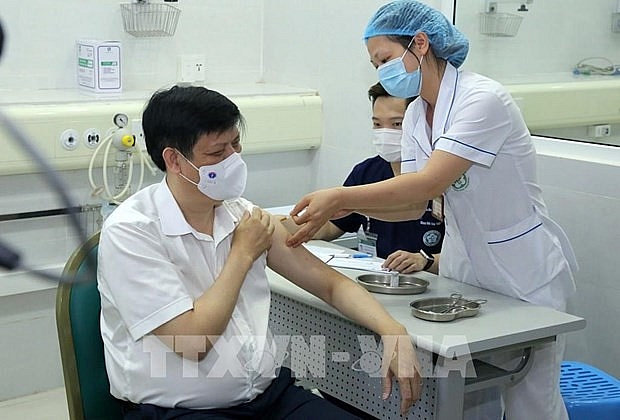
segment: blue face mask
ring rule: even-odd
[[[401,57],[393,59],[386,63],[379,66],[377,70],[379,79],[382,85],[390,95],[401,98],[410,98],[419,95],[421,90],[421,66],[424,55],[419,61],[419,68],[411,73],[407,73],[403,59],[405,55],[409,50],[411,42]]]

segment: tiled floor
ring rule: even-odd
[[[0,419],[5,420],[65,420],[69,418],[64,388],[57,388],[52,390],[31,395],[10,400],[0,401]]]

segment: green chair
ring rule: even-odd
[[[97,288],[96,275],[96,268],[99,233],[96,233],[74,251],[64,267],[63,276],[68,282],[59,283],[56,300],[56,318],[67,401],[71,420],[104,420],[122,419],[121,404],[109,393],[109,382],[105,366],[103,343],[100,333],[100,296]]]

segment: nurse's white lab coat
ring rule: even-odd
[[[549,216],[536,179],[536,155],[530,134],[517,107],[509,94],[499,83],[472,72],[460,72],[447,62],[434,113],[432,134],[425,118],[425,102],[420,98],[414,101],[407,110],[403,123],[402,172],[416,172],[423,168],[434,149],[442,150],[474,162],[471,168],[444,192],[446,230],[440,267],[441,275],[531,302],[564,310],[566,298],[576,290],[572,273],[577,267],[573,251],[564,232]]]
[[[518,108],[507,91],[498,83],[475,73],[460,72],[447,62],[435,109],[432,132],[425,119],[426,103],[419,97],[408,108],[403,123],[402,172],[417,172],[425,166],[433,150],[442,150],[471,161],[474,165],[443,193],[446,230],[439,272],[443,276],[538,304],[564,311],[567,297],[575,291],[573,275],[577,265],[573,251],[564,232],[549,216],[536,179],[536,153],[528,130]],[[524,379],[503,392],[507,418],[530,420],[534,418],[566,419],[567,415],[559,390],[559,376],[565,341],[560,337],[558,342],[548,344],[533,353],[533,366]],[[466,395],[465,418],[501,418],[501,407],[490,390],[476,396]]]

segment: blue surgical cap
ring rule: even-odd
[[[440,12],[426,5],[414,0],[396,0],[381,7],[370,20],[364,32],[364,40],[378,36],[414,36],[423,31],[427,35],[434,55],[447,61],[457,68],[463,63],[468,53],[469,43],[466,37]]]

